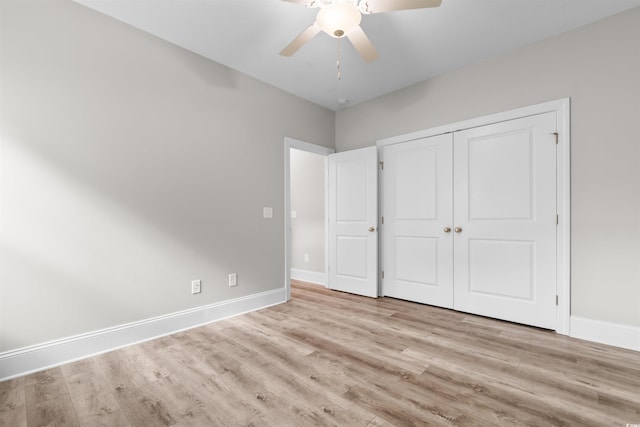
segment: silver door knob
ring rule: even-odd
[[[375,231],[375,227],[369,227],[368,230],[369,232],[373,232]]]
[[[455,227],[454,231],[457,233],[461,233],[462,232],[462,228],[460,227]]]
[[[444,227],[444,232],[447,233],[451,232],[451,228],[449,227]]]

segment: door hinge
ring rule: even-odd
[[[382,161],[379,162],[381,170],[385,169],[384,168],[384,162]]]
[[[555,136],[555,144],[557,145],[559,141],[559,136],[558,132],[554,132],[550,134]]]
[[[560,215],[556,214],[556,225],[560,224],[559,223],[559,216]]]
[[[385,275],[384,274],[384,269],[381,273],[382,280],[383,278],[384,280]]]
[[[384,216],[382,216],[381,219],[381,224],[384,224]]]
[[[560,296],[556,295],[556,306],[560,305],[559,304],[559,297]]]

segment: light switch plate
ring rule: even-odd
[[[271,207],[264,207],[263,210],[263,218],[272,218],[273,216],[273,208]]]

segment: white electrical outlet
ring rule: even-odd
[[[235,273],[231,274],[229,274],[228,279],[229,287],[232,287],[237,286],[237,274]]]
[[[201,293],[201,280],[193,280],[191,283],[191,293],[194,294]]]
[[[304,262],[307,263],[309,262],[309,254],[304,254]]]

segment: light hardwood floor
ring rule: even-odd
[[[569,338],[547,331],[388,298],[372,299],[326,290],[321,287],[297,282],[292,286],[293,301],[24,377],[0,383],[0,425],[10,427],[24,426],[234,426],[304,426],[327,425],[347,426],[464,425],[485,426],[518,425],[622,426],[640,422],[640,353]]]

